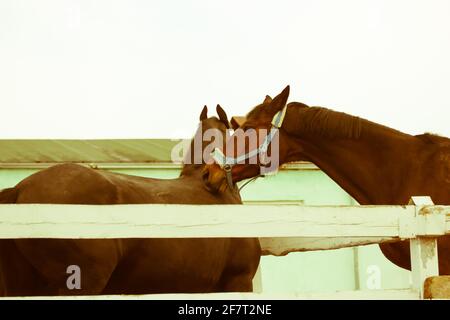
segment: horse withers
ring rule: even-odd
[[[252,280],[260,260],[260,248],[258,238],[223,238],[137,239],[12,239],[0,240],[0,293],[7,296],[122,294],[171,293],[203,293],[207,292],[252,291]],[[3,190],[0,194],[0,203],[91,204],[95,205],[116,204],[242,204],[239,192],[234,188],[220,194],[212,192],[205,187],[205,158],[199,164],[192,161],[194,145],[201,145],[201,153],[208,145],[200,133],[210,129],[219,130],[224,137],[229,124],[226,113],[218,106],[219,118],[213,117],[207,118],[207,107],[201,112],[199,129],[191,142],[191,146],[179,177],[175,179],[153,179],[98,170],[75,164],[60,164],[38,172],[21,181],[13,188]],[[67,288],[67,268],[72,265],[79,267],[81,278],[81,289]]]

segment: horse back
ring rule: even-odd
[[[20,182],[15,188],[17,195],[16,203],[41,203],[64,204],[113,204],[117,203],[117,189],[109,180],[95,170],[80,165],[67,163],[68,164],[59,164],[33,174]]]
[[[0,203],[2,204],[15,203],[17,199],[17,189],[15,188],[8,188],[0,191]]]

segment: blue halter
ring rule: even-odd
[[[231,171],[232,166],[259,155],[261,156],[266,154],[269,146],[278,130],[281,127],[285,117],[287,108],[287,104],[283,109],[277,112],[274,116],[271,122],[271,128],[269,134],[265,138],[262,144],[256,149],[252,150],[245,154],[237,157],[227,157],[220,148],[215,148],[211,154],[211,155],[214,160],[226,173],[228,185],[232,188],[233,184],[232,182]]]

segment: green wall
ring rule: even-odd
[[[335,250],[296,253],[292,253],[284,257],[278,257],[266,256],[262,258],[262,278],[264,292],[270,292],[274,293],[287,291],[298,292],[329,291],[363,289],[385,289],[406,288],[410,286],[410,272],[396,266],[384,257],[377,244],[352,248],[347,248]],[[308,205],[355,205],[356,203],[345,191],[320,170],[283,170],[274,175],[248,184],[241,193],[244,201],[296,200]]]
[[[377,245],[324,251],[292,253],[284,257],[263,256],[261,264],[261,273],[264,293],[329,291],[380,288],[387,289],[409,287],[410,279],[410,272],[397,267],[388,261],[382,254]],[[292,170],[282,170],[275,175],[264,178],[260,178],[244,187],[241,193],[244,202],[253,202],[270,203],[298,202],[308,205],[350,205],[355,204],[353,199],[320,170],[314,169],[294,169]],[[179,168],[119,168],[112,171],[128,174],[150,177],[168,179],[177,177],[179,173]],[[22,179],[37,171],[36,169],[0,169],[0,189],[13,186]]]

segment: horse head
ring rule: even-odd
[[[230,182],[235,183],[245,179],[254,177],[271,171],[275,171],[281,164],[289,161],[291,146],[293,139],[282,127],[287,108],[287,102],[290,88],[288,85],[284,90],[273,99],[267,94],[262,103],[256,106],[244,117],[233,118],[231,122],[235,132],[227,141],[227,148],[216,150],[215,163],[208,163],[205,168],[208,173],[208,179],[207,183],[210,189],[222,191],[229,187]]]
[[[226,113],[220,105],[217,105],[216,110],[218,117],[214,116],[208,117],[208,107],[205,105],[202,110],[199,117],[199,124],[196,133],[191,141],[189,149],[183,161],[184,166],[181,175],[185,175],[198,169],[202,170],[202,176],[205,181],[207,181],[212,178],[209,175],[209,171],[204,168],[209,164],[213,164],[212,151],[216,148],[225,149],[227,139],[229,138],[229,130],[231,126]],[[209,188],[208,185],[205,185],[208,191],[218,191]]]

